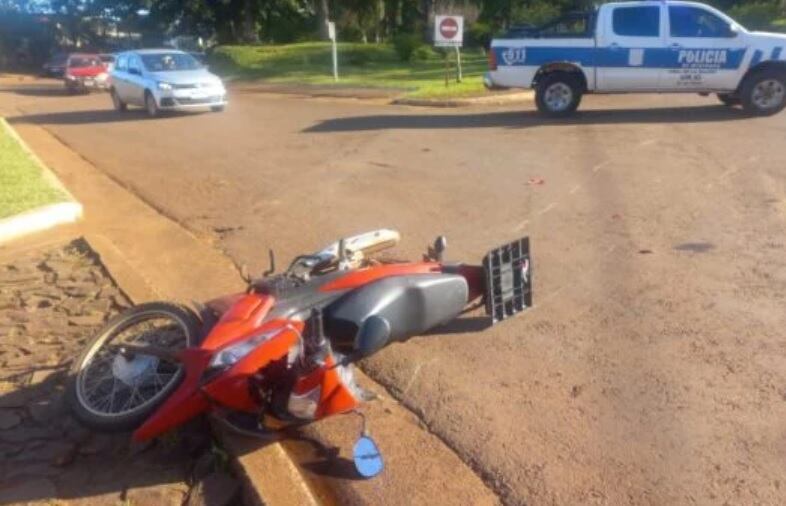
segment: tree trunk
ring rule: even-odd
[[[421,21],[423,24],[422,28],[424,40],[428,41],[432,39],[431,35],[430,24],[432,16],[433,4],[433,0],[421,0],[421,13],[422,17]]]
[[[243,42],[253,44],[259,42],[259,38],[256,23],[256,0],[244,0],[243,9],[242,32]]]
[[[328,24],[329,20],[329,7],[328,0],[318,0],[317,7],[318,18],[319,28],[318,26],[320,38],[323,40],[328,40],[329,38]]]

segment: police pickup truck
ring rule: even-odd
[[[493,40],[489,53],[489,71],[484,78],[486,86],[492,88],[535,88],[538,111],[551,116],[566,116],[576,110],[584,93],[675,92],[716,93],[721,102],[730,106],[741,104],[747,112],[757,115],[773,115],[786,107],[786,35],[749,31],[718,10],[700,3],[667,0],[606,3],[593,12],[570,14],[538,28],[519,28]]]

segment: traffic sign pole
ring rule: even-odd
[[[445,87],[449,87],[449,61],[448,52],[446,49],[444,53],[445,55]]]
[[[339,77],[338,76],[337,46],[335,24],[333,21],[328,21],[328,35],[331,41],[332,45],[332,53],[333,73],[334,81],[337,82]]]
[[[463,77],[462,74],[462,67],[460,49],[458,46],[455,46],[456,51],[457,69],[457,81],[458,83],[462,82]]]

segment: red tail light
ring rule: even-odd
[[[489,48],[488,57],[488,67],[490,71],[494,71],[497,70],[497,63],[496,54],[494,50],[494,48]]]

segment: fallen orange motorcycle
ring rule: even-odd
[[[284,273],[273,274],[275,262],[271,251],[271,269],[259,279],[248,279],[247,292],[221,297],[195,310],[163,301],[137,305],[112,319],[88,345],[75,364],[68,392],[69,403],[76,416],[89,427],[104,431],[133,430],[134,440],[145,441],[180,425],[202,413],[209,412],[240,432],[259,436],[288,425],[306,423],[336,414],[351,412],[368,396],[354,381],[352,364],[381,350],[385,346],[431,330],[482,304],[492,322],[498,322],[531,306],[531,269],[528,238],[523,238],[490,251],[479,266],[443,261],[446,240],[440,236],[420,262],[377,261],[371,256],[398,243],[399,233],[383,229],[343,239],[314,254],[297,256]],[[355,447],[355,463],[361,476],[374,476],[384,467],[377,447],[365,431]]]

